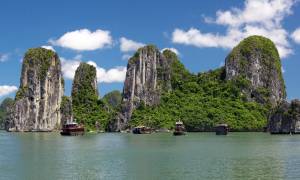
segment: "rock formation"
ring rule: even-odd
[[[87,125],[92,126],[93,122],[91,121],[96,121],[96,119],[100,112],[100,108],[99,110],[100,105],[98,103],[99,97],[97,81],[97,75],[96,68],[93,66],[86,63],[82,62],[75,72],[75,76],[73,82],[71,95],[72,97],[72,106],[74,117],[75,120],[79,123],[84,123],[87,127]]]
[[[282,103],[279,107],[272,115],[269,121],[269,126],[268,128],[271,134],[283,134],[296,133],[300,133],[300,101],[298,100],[294,100],[290,103],[286,102],[286,101]]]
[[[12,110],[11,119],[7,126],[7,131],[51,131],[60,126],[61,117],[60,112],[60,107],[62,98],[64,91],[64,82],[62,77],[60,60],[57,54],[53,51],[42,48],[34,48],[27,51],[23,60],[22,70],[20,82],[20,86],[15,98],[15,104]]]
[[[90,92],[95,96],[99,97],[97,82],[97,75],[96,68],[93,66],[89,64],[82,62],[75,72],[75,74],[72,87],[72,98],[75,99],[77,95],[86,92],[84,91]]]
[[[127,124],[131,117],[133,110],[141,105],[141,104],[149,106],[157,105],[160,101],[160,97],[162,92],[171,90],[171,70],[170,66],[172,61],[167,59],[156,47],[152,45],[148,45],[138,50],[133,57],[130,58],[127,66],[127,70],[126,77],[123,90],[122,108],[121,112],[118,116],[116,122],[111,125],[110,129],[116,130],[120,130],[125,129]]]
[[[248,95],[248,99],[251,99],[263,104],[270,104],[274,108],[278,106],[286,97],[285,86],[281,70],[281,63],[278,52],[273,42],[266,38],[259,36],[250,36],[239,43],[231,52],[226,59],[226,80],[233,80],[239,78],[246,79],[249,83],[249,87],[244,88],[244,92]]]

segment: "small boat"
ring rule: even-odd
[[[227,135],[229,131],[229,128],[227,124],[219,124],[215,127],[216,135]]]
[[[151,134],[152,133],[152,129],[150,127],[142,126],[136,126],[138,127],[134,127],[132,131],[133,134]]]
[[[84,127],[80,125],[79,125],[75,122],[72,122],[64,124],[61,132],[60,133],[61,135],[66,136],[73,136],[84,135]]]
[[[175,124],[175,129],[173,133],[174,137],[175,136],[185,135],[186,134],[185,129],[185,128],[182,121],[177,121]]]

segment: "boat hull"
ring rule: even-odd
[[[61,132],[59,133],[63,136],[77,136],[84,135],[84,131],[76,131],[74,132]]]
[[[179,136],[187,134],[183,131],[174,131],[173,134],[175,136]]]
[[[63,130],[59,133],[63,136],[75,136],[84,135],[84,128],[67,128],[65,129],[61,129]]]

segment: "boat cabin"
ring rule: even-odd
[[[227,135],[228,134],[229,128],[227,124],[218,124],[215,128],[216,135]]]
[[[185,129],[184,125],[182,121],[177,121],[175,124],[175,129],[173,133],[173,135],[177,136],[180,135],[185,135]]]

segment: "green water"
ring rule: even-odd
[[[300,136],[274,136],[263,133],[231,133],[227,136],[217,136],[213,133],[190,133],[186,136],[175,137],[168,133],[145,135],[121,134],[115,133],[93,134],[75,137],[63,137],[55,133],[7,133],[0,130],[0,179],[28,179],[32,180],[63,179],[300,179]]]

